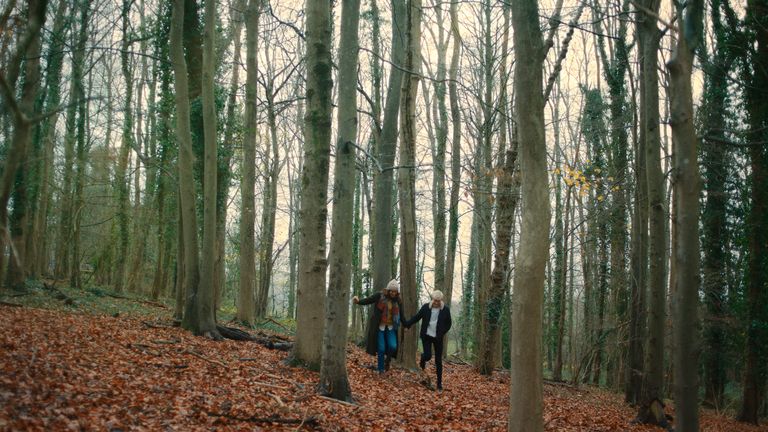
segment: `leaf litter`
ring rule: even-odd
[[[342,403],[316,394],[317,373],[285,364],[288,353],[247,342],[207,340],[169,326],[149,325],[139,317],[84,314],[51,310],[0,306],[0,430],[7,431],[156,431],[324,430],[329,431],[506,431],[510,380],[504,372],[488,377],[475,373],[470,365],[448,363],[444,367],[444,390],[441,394],[424,388],[418,373],[394,368],[382,376],[370,367],[376,360],[357,347],[349,346],[347,366],[355,404]],[[544,383],[544,422],[546,431],[653,431],[662,429],[630,424],[636,410],[622,402],[621,395],[593,387],[574,387]],[[702,410],[702,431],[767,431],[765,427],[748,426],[712,411]],[[435,374],[432,363],[426,372]]]

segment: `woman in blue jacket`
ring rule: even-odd
[[[437,374],[437,390],[442,391],[442,367],[443,345],[444,336],[449,330],[452,324],[450,311],[448,306],[443,303],[443,293],[437,290],[431,293],[431,302],[423,304],[417,314],[410,319],[403,321],[404,328],[409,328],[418,321],[421,321],[420,337],[422,342],[423,350],[420,362],[420,368],[425,369],[426,364],[432,357],[433,348],[434,350],[435,362]]]

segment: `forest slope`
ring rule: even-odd
[[[0,430],[251,430],[255,429],[286,430],[506,430],[509,381],[505,373],[497,373],[491,378],[479,376],[468,365],[446,364],[444,392],[440,394],[424,389],[416,373],[395,369],[382,377],[367,367],[373,359],[351,344],[347,352],[350,380],[357,405],[344,404],[317,396],[314,389],[318,374],[284,364],[287,353],[250,342],[215,342],[190,335],[182,329],[156,326],[145,317],[107,315],[0,305]],[[621,396],[591,387],[573,388],[568,386],[545,384],[544,419],[548,431],[637,431],[657,429],[629,424],[635,410],[622,403]],[[768,429],[745,426],[711,412],[703,412],[702,427],[703,431],[755,431]]]

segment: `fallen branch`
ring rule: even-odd
[[[280,397],[274,394],[270,393],[267,394],[272,397],[278,404],[281,408],[284,408],[286,406],[285,404]]]
[[[288,390],[291,388],[290,387],[260,382],[252,382],[251,384],[258,386],[272,388],[282,390]]]
[[[336,399],[327,396],[319,395],[317,396],[320,398],[329,401],[357,408],[359,405],[349,402]]]
[[[166,305],[160,303],[147,300],[132,298],[116,294],[110,293],[104,293],[106,296],[114,298],[119,299],[127,300],[139,303],[153,306],[161,308],[167,309]]]
[[[152,343],[157,344],[176,344],[181,342],[181,339],[173,338],[175,339],[165,340],[159,339],[155,340],[151,340]]]
[[[175,326],[172,326],[160,324],[156,324],[145,321],[141,321],[142,324],[149,328],[159,329],[170,328],[175,328]]]
[[[48,285],[47,283],[43,283],[44,289],[52,293],[52,297],[58,300],[64,301],[65,304],[70,305],[74,305],[74,300],[65,294],[59,289],[54,286],[56,285]]]
[[[237,328],[220,325],[216,325],[217,329],[221,336],[228,339],[244,341],[252,341],[256,339],[254,336],[247,332]]]
[[[281,323],[270,317],[268,318],[267,318],[260,324],[262,325],[268,323],[266,322],[271,322],[282,328],[288,332],[292,331],[287,327]]]
[[[21,304],[14,303],[2,301],[0,301],[0,305],[12,307],[23,307],[23,305]]]
[[[212,412],[206,412],[206,414],[210,416],[227,418],[232,420],[259,423],[297,424],[304,424],[312,426],[317,426],[319,420],[314,416],[307,417],[300,419],[295,419],[279,417],[275,416],[265,417],[252,416],[248,417],[243,417],[229,414]]]
[[[463,359],[459,357],[453,356],[451,356],[445,359],[445,363],[452,364],[454,364],[471,365],[472,364]]]
[[[139,350],[143,352],[143,353],[147,353],[151,354],[155,356],[159,356],[162,354],[158,351],[153,350],[151,346],[145,344],[135,343],[129,343],[127,346],[130,348],[134,348]]]
[[[188,349],[181,350],[181,354],[189,354],[194,356],[207,362],[221,366],[226,368],[226,366],[223,362],[205,357],[203,355]]]

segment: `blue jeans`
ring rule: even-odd
[[[383,372],[385,369],[385,355],[393,355],[397,349],[397,343],[396,332],[394,328],[391,330],[385,327],[385,330],[378,330],[377,347],[378,364],[377,365],[378,371]]]

